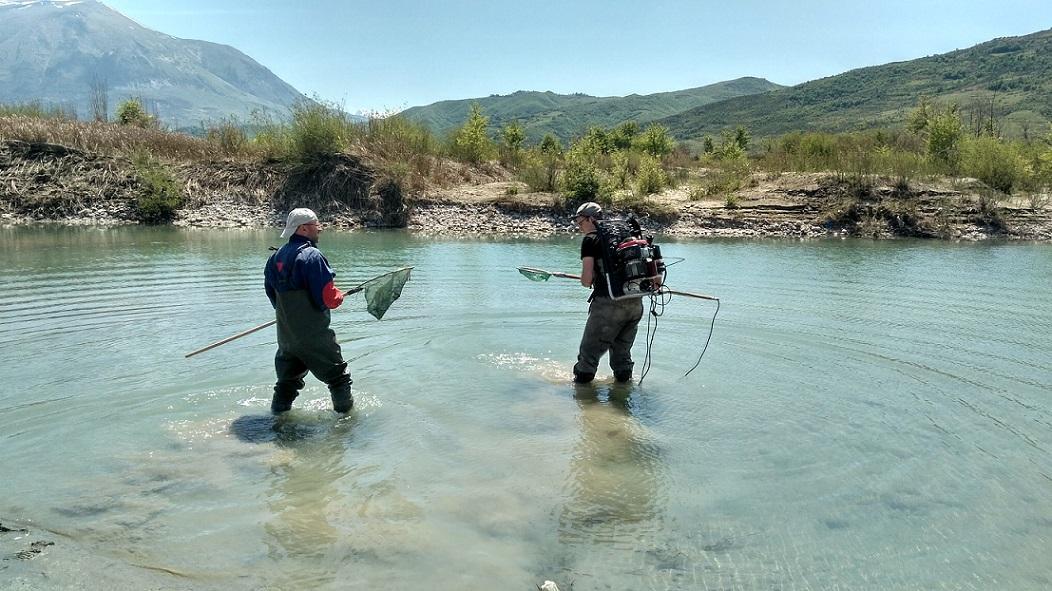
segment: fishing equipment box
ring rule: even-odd
[[[657,291],[663,283],[666,272],[665,264],[662,259],[659,246],[653,243],[653,236],[643,236],[641,226],[634,217],[622,219],[597,220],[596,229],[602,252],[599,269],[605,278],[609,297],[615,300],[631,298],[639,298]]]

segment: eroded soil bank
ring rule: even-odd
[[[172,164],[169,168],[183,196],[184,206],[175,211],[170,224],[195,227],[280,227],[285,213],[294,206],[313,207],[330,226],[342,228],[401,228],[434,235],[544,235],[576,231],[567,216],[574,206],[552,193],[532,193],[499,167],[457,170],[453,186],[403,189],[404,184],[378,172],[363,158],[343,154],[304,168],[275,163],[214,162]],[[686,185],[644,198],[616,201],[610,208],[614,214],[638,213],[648,230],[677,236],[786,237],[866,236],[879,238],[914,237],[959,240],[1001,239],[1052,240],[1052,211],[1047,198],[1007,199],[992,203],[978,183],[915,181],[905,190],[881,184],[879,180],[864,188],[848,187],[832,175],[789,173],[775,175],[759,173],[730,200],[723,194],[692,201]],[[98,155],[57,145],[9,141],[0,144],[0,224],[15,225],[45,222],[92,225],[140,223],[138,200],[149,187],[128,159]]]

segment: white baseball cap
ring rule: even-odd
[[[283,238],[288,238],[294,234],[300,225],[306,224],[314,222],[318,222],[318,218],[315,212],[308,208],[295,208],[288,215],[287,222],[283,231],[280,236]]]

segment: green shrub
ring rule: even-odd
[[[438,151],[437,142],[429,128],[422,124],[414,122],[399,114],[370,117],[364,126],[358,125],[364,135],[360,138],[365,144],[371,153],[386,159],[405,162],[420,156],[435,155]]]
[[[152,128],[157,126],[157,121],[152,115],[148,114],[142,102],[139,98],[131,98],[122,102],[118,107],[116,113],[116,120],[119,125],[129,125],[142,128]]]
[[[646,195],[660,192],[665,187],[670,183],[664,170],[661,168],[660,163],[654,156],[648,154],[641,157],[639,168],[636,174],[636,190],[639,195]]]
[[[604,155],[610,154],[615,149],[612,137],[607,131],[600,127],[590,127],[586,134],[575,142],[571,149],[575,149],[580,153],[588,156],[594,160]]]
[[[671,153],[675,148],[675,143],[669,134],[668,128],[657,124],[650,124],[634,141],[634,146],[637,150],[658,158]]]
[[[1015,187],[1026,180],[1028,172],[1026,162],[1020,152],[1011,144],[994,137],[983,136],[969,140],[964,143],[962,168],[965,174],[977,178],[989,187],[1005,194],[1010,194]]]
[[[356,131],[343,110],[336,105],[328,104],[315,100],[302,100],[291,106],[291,121],[289,127],[289,157],[300,164],[309,164],[339,152],[346,148],[350,139]]]
[[[579,154],[571,154],[567,159],[565,168],[560,178],[560,184],[565,197],[575,201],[596,201],[599,196],[600,183],[599,172],[596,166],[587,159]]]
[[[751,171],[748,161],[742,158],[723,162],[720,166],[711,170],[702,180],[703,191],[705,196],[731,193],[744,187],[751,178]]]
[[[953,174],[959,170],[961,155],[961,147],[964,136],[964,132],[961,119],[955,106],[942,111],[937,111],[931,114],[926,128],[928,136],[927,147],[929,156],[936,165],[946,172]]]
[[[501,130],[501,137],[502,143],[500,147],[500,158],[502,163],[506,165],[518,165],[521,157],[522,147],[526,137],[524,129],[518,122],[514,121],[505,125]]]
[[[658,220],[671,221],[678,217],[678,210],[672,205],[647,196],[633,193],[626,193],[606,204],[623,211],[631,212],[637,215],[643,215],[650,216]]]
[[[533,191],[552,192],[556,191],[559,175],[559,167],[561,160],[561,155],[554,151],[545,152],[540,147],[524,152],[522,164],[519,169],[517,177]]]
[[[288,125],[275,120],[269,113],[263,110],[253,110],[250,119],[250,126],[256,130],[250,142],[252,148],[266,160],[288,160],[292,151],[290,135]]]
[[[238,155],[244,152],[249,144],[248,139],[242,127],[234,117],[230,117],[208,128],[206,132],[206,139],[214,143],[218,146],[221,153],[228,156],[233,156]]]
[[[142,186],[142,192],[135,201],[135,208],[139,218],[142,222],[150,224],[157,224],[170,222],[175,217],[175,211],[184,205],[184,197],[172,173],[146,153],[139,153],[133,157],[132,162],[135,173]]]
[[[833,169],[837,166],[839,151],[835,137],[830,134],[822,133],[808,133],[799,138],[798,153],[799,158],[797,168],[810,171],[824,171]]]
[[[746,158],[746,150],[742,145],[736,131],[724,130],[721,133],[721,142],[714,150],[712,154],[716,160],[737,160]],[[739,130],[745,131],[740,126]]]
[[[610,140],[615,151],[627,151],[631,149],[633,142],[639,131],[639,125],[634,121],[628,121],[621,124],[610,132]]]
[[[629,180],[632,175],[630,157],[628,153],[624,151],[617,151],[612,154],[611,159],[611,168],[610,172],[611,182],[615,189],[624,189],[628,188]]]

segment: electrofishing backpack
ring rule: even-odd
[[[602,254],[599,269],[605,278],[610,299],[639,298],[657,291],[663,282],[666,271],[658,245],[654,244],[652,236],[643,236],[640,225],[634,216],[624,219],[596,220],[597,236],[601,244]]]

